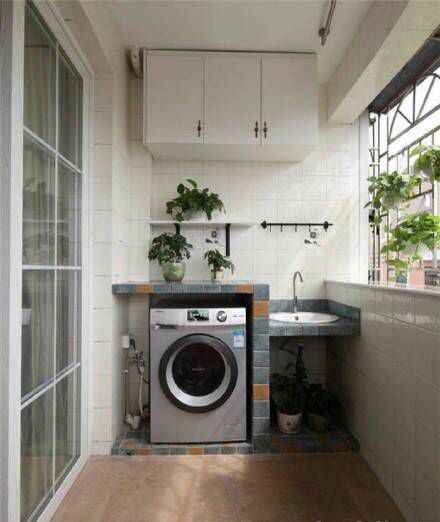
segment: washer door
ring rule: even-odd
[[[217,338],[206,334],[192,334],[179,339],[170,346],[164,354],[160,362],[159,371],[159,378],[162,389],[169,400],[180,409],[195,413],[200,413],[214,410],[223,404],[231,395],[236,385],[238,372],[235,357],[231,350],[224,342]]]

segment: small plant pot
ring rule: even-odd
[[[388,210],[390,210],[398,207],[402,204],[404,200],[402,198],[389,196],[386,196],[381,198],[381,202],[383,209]]]
[[[161,268],[164,279],[168,282],[181,282],[184,278],[186,266],[184,262],[178,263],[162,263]]]
[[[402,253],[408,256],[414,256],[417,249],[417,254],[423,259],[431,254],[431,252],[427,246],[423,244],[418,244],[408,243],[403,250]]]
[[[313,431],[321,433],[327,432],[329,427],[330,422],[330,418],[331,417],[317,414],[309,413],[307,417],[308,427]]]
[[[283,413],[277,410],[277,417],[278,427],[281,432],[287,434],[297,434],[301,431],[302,425],[302,413],[292,415]]]
[[[184,212],[184,216],[186,221],[198,221],[196,222],[202,221],[206,221],[207,219],[206,213],[204,211],[188,210]]]
[[[222,270],[211,270],[211,281],[215,283],[221,283],[223,280],[224,275],[224,271]]]

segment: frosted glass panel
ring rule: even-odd
[[[55,247],[55,162],[52,155],[37,144],[25,137],[24,141],[23,202],[23,265],[50,265],[54,264]]]
[[[23,271],[22,302],[22,373],[21,378],[23,397],[53,379],[54,337],[54,271],[44,270]]]
[[[53,476],[53,389],[51,389],[22,410],[21,417],[21,520],[25,520],[36,510],[40,511],[50,498]]]
[[[55,42],[51,35],[43,26],[38,16],[33,9],[27,8],[25,16],[25,38],[24,61],[24,125],[46,142],[53,146],[55,145],[56,92],[56,53]]]

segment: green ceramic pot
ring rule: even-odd
[[[309,413],[307,419],[309,428],[313,431],[321,433],[327,432],[329,427],[330,421],[330,417],[316,414]]]
[[[161,266],[162,272],[164,279],[168,282],[180,282],[184,279],[186,265],[182,262],[178,263],[162,263]]]

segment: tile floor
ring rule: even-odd
[[[351,453],[271,455],[170,456],[134,457],[129,458],[118,456],[92,457],[53,518],[54,522],[98,521],[113,522],[334,522],[374,521],[405,522],[397,508],[366,463],[359,455]]]

